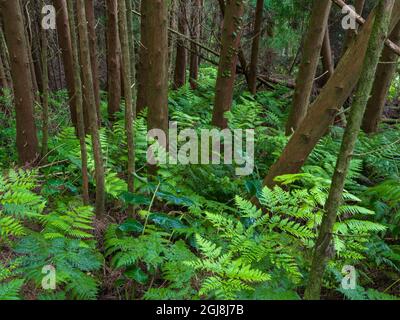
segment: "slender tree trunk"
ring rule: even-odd
[[[224,115],[231,107],[233,96],[234,85],[236,76],[236,71],[238,56],[238,51],[240,43],[242,18],[244,10],[244,5],[242,0],[227,0],[225,10],[224,26],[222,36],[222,44],[216,87],[215,99],[212,124],[223,129],[227,127],[227,120]]]
[[[80,51],[81,65],[83,77],[84,94],[89,115],[89,129],[92,139],[92,147],[95,165],[96,195],[96,213],[98,217],[104,214],[105,206],[105,193],[104,168],[101,145],[98,126],[97,111],[98,110],[96,105],[95,94],[91,64],[90,49],[88,34],[88,22],[85,11],[85,0],[77,0],[77,14],[79,30]]]
[[[141,15],[140,34],[141,36],[139,54],[138,81],[137,102],[137,112],[139,113],[143,111],[148,105],[147,97],[148,89],[146,85],[149,69],[149,62],[148,58],[149,50],[145,44],[147,39],[149,38],[147,24],[148,17],[146,14],[148,5],[146,1],[141,1]]]
[[[342,54],[344,54],[352,43],[353,43],[357,35],[358,31],[358,25],[356,25],[356,29],[348,29],[345,35],[344,46],[343,44]],[[359,14],[360,15],[362,15],[364,9],[365,1],[366,0],[355,0],[354,6],[355,12]]]
[[[119,39],[118,20],[118,0],[106,0],[107,11],[107,66],[108,70],[107,75],[108,99],[108,111],[109,119],[112,123],[115,119],[115,113],[120,110],[121,94],[121,82],[117,80],[121,78],[121,52]]]
[[[314,0],[314,3],[311,15],[307,34],[305,39],[303,51],[302,55],[302,59],[296,81],[296,86],[293,99],[293,103],[286,129],[286,134],[290,135],[297,129],[307,113],[313,86],[322,46],[331,7],[331,0]]]
[[[325,213],[319,231],[319,235],[315,245],[313,258],[310,275],[305,293],[305,299],[320,299],[320,294],[322,281],[328,256],[327,252],[332,240],[332,234],[334,225],[336,221],[337,212],[342,201],[342,196],[346,178],[352,156],[361,126],[363,115],[365,111],[373,84],[374,77],[387,34],[389,27],[390,19],[390,15],[392,11],[394,0],[379,0],[374,24],[363,65],[359,83],[355,94],[355,98],[350,111],[349,121],[344,134],[342,144],[337,161],[328,198],[325,207]]]
[[[2,89],[8,88],[8,83],[4,66],[2,56],[0,51],[0,85]]]
[[[37,160],[38,154],[38,141],[36,133],[36,127],[34,119],[34,100],[33,89],[28,48],[26,41],[25,29],[24,29],[22,12],[19,1],[0,0],[1,12],[4,24],[4,31],[8,48],[10,53],[11,74],[13,83],[16,114],[16,132],[17,148],[20,164],[24,165],[33,163]]]
[[[2,59],[8,85],[12,90],[12,81],[10,63],[10,59],[8,50],[4,36],[4,34],[2,26],[0,24],[0,53],[3,54]]]
[[[85,7],[87,19],[88,24],[87,25],[89,37],[89,43],[90,57],[92,72],[93,85],[94,91],[94,95],[96,107],[98,126],[100,127],[101,120],[100,107],[100,92],[98,67],[97,52],[97,44],[96,27],[96,22],[94,10],[94,0],[85,0]]]
[[[397,67],[398,55],[385,46],[381,59],[382,63],[378,66],[372,91],[363,120],[362,129],[368,133],[373,133],[377,132],[378,128],[384,109],[386,102],[386,98],[394,75]],[[398,23],[396,27],[390,35],[390,40],[397,45],[400,45],[400,23]]]
[[[334,73],[319,95],[310,107],[306,117],[299,127],[295,132],[284,149],[280,157],[271,167],[264,181],[264,185],[271,187],[275,185],[275,177],[285,174],[297,173],[301,168],[320,139],[325,135],[326,131],[333,121],[340,109],[355,87],[358,82],[368,43],[372,28],[375,12],[374,10],[362,28],[355,41],[350,47],[339,63]],[[390,30],[391,32],[400,19],[400,2],[396,2],[393,11],[392,20]]]
[[[321,52],[322,61],[323,69],[324,74],[321,80],[322,86],[324,86],[332,75],[333,75],[334,71],[334,61],[332,52],[331,47],[329,29],[329,27],[327,26],[325,35]],[[341,108],[340,115],[340,119],[343,125],[345,126],[347,125],[347,121],[345,113],[343,108]]]
[[[177,45],[175,63],[174,80],[174,84],[173,86],[175,90],[180,88],[185,85],[186,81],[186,72],[187,58],[187,54],[185,46],[185,40],[180,36],[177,41]],[[186,0],[179,0],[178,3],[179,12],[178,15],[178,30],[181,34],[186,35],[187,33],[187,26],[186,9],[187,5]]]
[[[327,25],[323,42],[321,53],[323,69],[324,75],[320,82],[324,85],[325,85],[334,72],[334,65],[331,47],[330,37],[329,33],[329,29]]]
[[[68,16],[66,0],[54,0],[54,5],[57,11],[56,18],[57,30],[58,36],[62,57],[67,87],[69,98],[70,112],[71,116],[71,120],[74,126],[77,127],[76,96],[74,89],[73,64],[71,42],[71,33],[68,20]]]
[[[201,0],[192,0],[191,11],[191,27],[190,31],[192,40],[198,42],[200,41],[201,27],[200,20],[201,16],[202,4]],[[200,50],[199,50],[198,46],[191,42],[190,66],[190,85],[193,90],[197,88],[197,84],[199,68],[199,54]]]
[[[128,34],[130,58],[131,76],[131,80],[132,100],[135,100],[136,94],[136,61],[135,54],[136,50],[135,41],[133,21],[132,6],[132,0],[126,0],[127,16],[127,24]],[[134,119],[136,119],[136,102],[134,102],[133,105],[132,111]]]
[[[149,109],[148,112],[148,130],[156,128],[162,130],[167,134],[168,132],[168,11],[167,13],[168,4],[162,0],[155,0],[151,1],[146,1],[142,2],[142,12],[144,16],[144,26],[145,34],[142,34],[142,45],[147,55],[146,61],[148,65],[146,68],[147,74],[141,82],[145,89],[145,100]]]
[[[132,81],[131,72],[131,68],[129,35],[127,25],[126,2],[123,0],[119,2],[119,26],[120,38],[122,53],[122,74],[124,79],[125,95],[125,124],[127,141],[128,155],[128,191],[134,194],[135,190],[134,180],[135,168],[135,159],[134,138],[133,121],[134,123],[133,106],[132,91],[131,87]],[[129,208],[129,213],[133,215],[133,207]]]
[[[261,35],[261,27],[263,15],[264,4],[264,0],[257,0],[255,12],[254,32],[252,46],[251,56],[251,60],[249,68],[249,89],[252,94],[256,94],[257,88],[258,58],[259,54],[259,50]]]
[[[82,84],[81,77],[81,69],[79,59],[77,33],[77,29],[75,21],[74,3],[77,0],[68,0],[69,29],[71,31],[71,48],[73,67],[74,90],[76,97],[75,101],[76,109],[77,130],[80,143],[80,147],[82,167],[82,178],[83,200],[85,205],[89,205],[89,186],[88,163],[88,158],[85,137],[84,115],[83,106]]]
[[[42,161],[46,161],[47,156],[48,152],[49,118],[49,88],[48,65],[48,47],[47,30],[42,28],[40,33],[41,37],[41,54],[42,76],[42,93],[41,97],[42,107],[42,144],[41,149]],[[42,5],[44,5],[45,1],[42,1]]]

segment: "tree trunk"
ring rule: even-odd
[[[342,106],[353,90],[358,81],[372,27],[373,18],[375,14],[374,10],[362,28],[355,41],[350,47],[339,63],[334,73],[319,95],[310,107],[306,117],[295,132],[284,149],[279,159],[271,167],[267,176],[264,181],[264,185],[271,187],[275,185],[275,177],[285,174],[296,173],[299,171],[318,142],[324,135]],[[389,31],[391,32],[400,19],[400,2],[396,2],[393,11],[391,26]]]
[[[101,120],[100,107],[100,94],[99,79],[98,70],[97,49],[96,24],[94,9],[94,0],[86,0],[85,5],[86,15],[88,24],[87,24],[89,39],[90,60],[91,64],[94,93],[98,125],[100,127]]]
[[[122,54],[122,73],[124,82],[125,102],[125,125],[127,141],[128,155],[128,191],[134,194],[135,188],[134,182],[135,166],[134,132],[133,127],[134,118],[133,111],[133,104],[131,84],[132,84],[131,70],[130,47],[129,37],[127,25],[126,2],[123,0],[119,2],[119,29]],[[133,215],[133,208],[129,208],[129,213]]]
[[[0,0],[1,12],[4,24],[4,31],[8,48],[10,53],[10,58],[11,73],[14,91],[14,97],[16,112],[16,134],[17,148],[20,164],[24,165],[33,163],[37,160],[38,154],[38,141],[36,133],[36,127],[34,119],[34,100],[32,78],[30,67],[29,53],[27,49],[27,45],[22,13],[19,1]]]
[[[0,85],[2,89],[8,88],[8,83],[4,66],[3,61],[3,59],[0,51]]]
[[[186,81],[186,72],[187,58],[187,54],[185,46],[185,40],[180,36],[177,41],[176,57],[175,61],[174,82],[173,89],[178,89],[185,85]],[[179,12],[178,17],[178,30],[181,34],[186,35],[187,33],[187,29],[186,6],[187,8],[186,0],[180,0],[178,3]]]
[[[111,122],[115,121],[115,113],[120,110],[121,94],[121,82],[117,80],[121,78],[121,52],[119,40],[118,19],[118,0],[106,0],[107,24],[107,79],[108,101],[108,115]]]
[[[201,0],[192,0],[191,13],[191,27],[190,31],[192,40],[199,42],[200,40],[201,28],[201,24],[200,20],[201,16],[202,4]],[[199,54],[200,50],[192,41],[191,45],[190,64],[190,85],[193,90],[197,88],[197,84],[199,68]]]
[[[71,42],[71,33],[68,20],[68,16],[66,0],[54,0],[54,5],[57,11],[56,18],[57,30],[58,36],[62,57],[67,88],[70,102],[69,101],[70,108],[71,120],[74,126],[77,127],[76,96],[74,89],[73,64]]]
[[[344,46],[343,44],[342,54],[344,54],[352,43],[353,43],[357,35],[358,31],[358,26],[356,23],[356,29],[348,29],[345,35]],[[355,0],[355,4],[354,6],[355,12],[359,14],[360,15],[362,15],[364,9],[365,1],[366,0]]]
[[[2,58],[5,74],[7,81],[8,85],[12,90],[12,79],[10,71],[11,71],[10,64],[10,59],[8,50],[4,36],[4,34],[1,24],[0,27],[0,53],[2,54]]]
[[[377,132],[378,128],[384,109],[386,102],[386,98],[394,75],[397,67],[398,55],[385,46],[381,59],[382,63],[378,66],[372,91],[370,100],[369,100],[363,121],[362,128],[366,133],[373,133]],[[397,45],[400,45],[400,23],[398,23],[396,27],[390,35],[390,40]]]
[[[134,29],[133,23],[132,4],[132,0],[126,0],[127,18],[128,37],[129,43],[130,60],[131,74],[131,80],[132,100],[134,100],[136,96],[136,65],[135,50],[136,52]],[[134,119],[136,118],[136,103],[133,103],[133,106],[132,111]]]
[[[306,114],[309,106],[311,94],[313,86],[322,46],[331,7],[331,0],[315,0],[313,6],[308,29],[304,44],[302,57],[296,81],[296,86],[293,99],[293,103],[286,128],[286,134],[289,135],[296,131]]]
[[[325,85],[334,72],[334,65],[331,47],[330,37],[329,33],[329,29],[327,25],[323,42],[321,53],[322,60],[323,70],[324,75],[320,82],[324,85]]]
[[[168,10],[167,12],[168,4],[164,0],[154,0],[152,1],[146,1],[142,2],[142,11],[144,18],[144,28],[145,32],[142,36],[142,45],[146,50],[147,57],[145,61],[147,62],[146,70],[147,74],[141,81],[142,86],[146,88],[145,93],[145,100],[148,107],[148,130],[158,128],[168,134]]]
[[[82,90],[81,69],[79,62],[77,31],[75,20],[74,5],[75,0],[68,0],[68,14],[70,18],[69,21],[69,30],[71,30],[71,48],[73,67],[74,90],[76,97],[75,101],[76,108],[77,130],[80,143],[80,147],[82,167],[82,178],[83,200],[85,205],[89,205],[89,186],[88,163],[88,158],[85,137],[85,130],[84,119]]]
[[[257,0],[257,3],[255,11],[255,15],[254,30],[251,55],[251,60],[249,68],[249,89],[252,94],[256,94],[257,90],[257,84],[258,62],[259,50],[261,35],[261,27],[263,15],[264,4],[264,0]]]
[[[147,97],[148,89],[146,86],[149,69],[149,65],[148,54],[149,49],[145,45],[146,39],[150,38],[148,36],[149,31],[147,27],[148,22],[147,9],[148,6],[147,1],[141,1],[141,14],[140,33],[141,37],[140,42],[139,56],[138,79],[137,104],[137,112],[139,113],[143,111],[148,105]]]
[[[42,82],[42,90],[41,94],[42,110],[42,144],[41,149],[42,161],[46,162],[48,151],[49,112],[49,88],[48,65],[48,47],[47,30],[42,28],[40,33],[41,37],[41,62],[42,76],[41,74]],[[42,1],[43,6],[45,1]]]
[[[83,79],[83,83],[86,106],[88,107],[87,111],[89,115],[89,130],[91,134],[92,142],[92,148],[95,165],[96,195],[96,215],[100,216],[104,214],[105,202],[104,167],[99,132],[98,128],[97,109],[91,64],[90,49],[88,30],[88,22],[85,11],[85,0],[77,0],[77,13],[79,30],[80,52],[81,64]]]
[[[325,213],[319,230],[319,234],[315,246],[310,275],[305,293],[305,299],[320,299],[321,286],[327,260],[328,260],[328,249],[331,244],[334,225],[336,221],[337,213],[342,201],[342,196],[346,178],[352,156],[361,126],[363,115],[365,111],[373,84],[375,74],[383,48],[389,27],[390,17],[395,0],[379,0],[377,7],[375,20],[361,72],[360,79],[350,113],[348,125],[345,131],[335,170],[333,175],[332,182],[328,198],[325,207]]]
[[[222,45],[216,85],[215,101],[213,113],[212,124],[223,129],[227,127],[227,120],[224,115],[231,107],[233,96],[234,85],[236,76],[236,71],[238,56],[238,51],[240,43],[241,33],[242,18],[244,10],[244,5],[242,0],[228,0],[225,7],[225,12],[224,25],[222,35]]]

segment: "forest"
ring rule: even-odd
[[[237,300],[400,300],[400,0],[0,0],[0,300],[181,300],[190,301]]]

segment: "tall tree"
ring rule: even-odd
[[[32,79],[29,56],[22,13],[19,1],[0,0],[1,13],[4,24],[4,32],[11,59],[10,63],[12,80],[13,81],[14,97],[16,113],[16,135],[17,149],[20,163],[24,165],[28,163],[32,164],[37,160],[38,154],[38,140],[36,132],[36,127],[34,119],[34,100]]]
[[[342,202],[342,195],[344,190],[345,182],[362,121],[363,115],[365,111],[373,84],[374,75],[376,71],[385,40],[389,29],[390,17],[395,0],[379,0],[377,7],[376,16],[363,65],[359,83],[355,94],[355,98],[351,108],[348,125],[345,131],[335,170],[333,175],[332,182],[328,198],[325,205],[325,211],[319,231],[319,234],[315,246],[310,275],[305,293],[305,299],[319,299],[324,271],[328,256],[328,248],[331,244],[334,224],[336,222],[337,212]]]
[[[365,132],[370,133],[377,132],[382,116],[386,102],[386,98],[394,75],[397,67],[398,55],[388,48],[384,48],[381,60],[383,62],[379,65],[375,75],[375,79],[370,99],[369,99],[365,115],[363,121],[362,128]],[[400,45],[400,24],[399,22],[391,34],[390,39],[394,44]]]
[[[76,106],[76,95],[74,89],[73,66],[72,52],[71,43],[71,34],[69,24],[67,7],[66,0],[54,0],[53,4],[56,10],[56,19],[58,38],[61,51],[68,93],[69,95],[69,102],[70,108],[71,120],[75,127],[77,123]]]
[[[252,94],[255,94],[257,90],[257,77],[258,69],[257,71],[258,63],[259,50],[261,35],[261,27],[263,15],[264,4],[264,0],[257,0],[255,12],[255,18],[254,25],[253,38],[251,54],[251,59],[249,67],[249,89]]]
[[[77,0],[77,15],[79,30],[79,44],[81,64],[83,79],[84,94],[88,113],[89,115],[89,131],[91,135],[92,143],[92,148],[95,165],[96,195],[96,213],[99,217],[104,214],[105,206],[105,193],[104,168],[103,159],[98,126],[97,107],[95,97],[95,91],[93,83],[93,79],[91,63],[89,38],[88,31],[88,19],[86,16],[84,0]]]
[[[175,61],[174,82],[174,86],[173,84],[174,89],[178,89],[185,85],[186,81],[187,51],[185,47],[185,40],[180,36],[177,41],[177,45]],[[186,15],[187,11],[187,5],[186,0],[178,0],[178,30],[181,34],[186,35],[187,33],[187,19]]]
[[[119,37],[118,22],[118,0],[106,0],[107,24],[107,79],[108,101],[108,113],[110,121],[114,121],[115,117],[115,113],[119,111],[121,99],[121,82],[117,80],[121,78],[121,53]]]
[[[77,130],[80,144],[80,148],[82,168],[81,167],[82,176],[83,201],[85,205],[89,205],[89,185],[88,162],[88,158],[85,137],[85,129],[84,118],[82,89],[81,72],[81,68],[79,62],[79,55],[77,35],[77,29],[75,19],[74,4],[76,0],[68,0],[69,29],[71,30],[71,44],[73,64],[74,91],[76,95]]]
[[[236,71],[238,56],[238,51],[240,43],[242,23],[242,18],[244,11],[244,4],[242,0],[227,0],[226,3],[224,17],[224,22],[222,35],[220,59],[219,63],[214,106],[212,122],[215,126],[222,128],[227,128],[227,120],[224,115],[231,107],[233,96],[233,92],[236,75]]]
[[[41,38],[41,59],[42,75],[41,74],[42,81],[42,90],[41,94],[42,110],[42,146],[41,150],[42,160],[46,161],[47,156],[48,152],[49,118],[49,88],[48,65],[48,45],[47,30],[42,27],[40,32]],[[43,5],[46,3],[42,0]]]
[[[305,38],[300,66],[296,81],[296,86],[294,94],[292,107],[286,127],[286,134],[289,135],[293,133],[297,129],[304,118],[307,112],[310,101],[315,76],[319,61],[323,41],[331,7],[331,0],[314,0],[313,6],[309,23],[307,34]]]
[[[135,188],[134,182],[135,166],[134,132],[133,127],[134,118],[133,109],[132,82],[131,71],[130,46],[128,29],[127,24],[126,2],[123,0],[118,3],[119,9],[119,30],[122,53],[122,72],[125,96],[125,125],[127,141],[128,155],[128,191],[134,194]],[[130,213],[133,214],[132,208],[130,208]]]
[[[142,21],[143,25],[141,30],[145,32],[141,34],[142,47],[147,49],[143,52],[148,55],[145,60],[147,64],[145,69],[147,72],[142,79],[143,72],[139,75],[141,79],[140,82],[145,89],[145,96],[144,100],[148,109],[148,130],[156,128],[168,133],[168,10],[168,2],[161,0],[142,1]]]
[[[94,0],[85,0],[85,6],[87,21],[87,25],[89,37],[89,44],[91,68],[92,79],[94,91],[94,95],[96,107],[97,117],[99,126],[101,121],[100,108],[100,90],[98,65],[97,52],[97,46],[96,25],[96,21],[94,7]]]
[[[200,40],[201,28],[201,20],[200,22],[202,7],[202,0],[191,0],[191,22],[190,33],[191,39],[197,42],[201,41]],[[196,44],[192,42],[190,50],[191,51],[190,56],[190,66],[189,77],[190,85],[192,89],[197,89],[197,84],[199,68],[199,48]]]
[[[348,54],[344,55],[336,68],[334,73],[319,95],[310,107],[306,117],[290,139],[279,158],[270,168],[268,174],[264,180],[264,185],[271,186],[275,185],[275,177],[285,174],[293,173],[297,173],[303,165],[319,140],[325,135],[328,128],[332,123],[337,114],[355,87],[359,79],[360,74],[373,24],[375,13],[375,9],[369,17],[357,36],[355,42],[348,48]],[[400,19],[400,2],[396,2],[394,7],[390,29],[391,32]]]

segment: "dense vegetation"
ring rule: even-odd
[[[273,176],[273,184],[263,181],[279,161],[301,127],[293,126],[288,136],[288,126],[293,116],[293,100],[297,99],[292,73],[302,74],[299,56],[312,10],[310,1],[290,0],[281,1],[263,0],[264,22],[274,22],[263,28],[260,46],[269,58],[266,72],[264,62],[258,62],[259,75],[264,74],[253,94],[244,77],[237,76],[229,108],[220,119],[214,107],[220,101],[223,111],[227,103],[216,96],[221,90],[221,66],[214,66],[211,52],[203,52],[195,79],[184,70],[184,82],[178,86],[174,67],[159,71],[159,79],[170,74],[167,106],[159,105],[163,90],[148,93],[145,107],[136,109],[129,80],[135,78],[135,54],[126,49],[133,43],[121,36],[123,81],[113,78],[99,84],[98,117],[78,115],[78,124],[72,121],[69,106],[71,102],[67,84],[54,89],[51,80],[45,98],[35,99],[32,110],[37,138],[43,151],[34,161],[21,161],[21,148],[16,148],[19,130],[17,86],[1,86],[0,103],[0,300],[33,299],[186,299],[249,299],[296,300],[304,298],[316,249],[332,187],[347,130],[341,114],[351,120],[359,96],[349,93],[309,155],[302,158],[301,170]],[[326,255],[327,263],[322,282],[321,299],[389,300],[400,299],[400,127],[398,123],[399,77],[394,70],[384,100],[386,121],[380,121],[376,131],[356,133],[357,139],[345,177]],[[168,120],[177,122],[178,130],[193,129],[199,134],[203,128],[255,129],[254,173],[247,176],[236,176],[235,165],[165,164],[149,168],[146,156],[148,148],[147,131]],[[204,1],[201,26],[205,35],[196,38],[217,51],[221,43],[211,38],[212,28],[221,23],[219,9],[212,1]],[[366,12],[378,12],[373,30],[379,32],[379,20],[390,0],[366,1]],[[112,82],[121,82],[124,100],[117,100],[118,108],[110,113]],[[145,72],[136,76],[141,86],[157,86],[149,77],[156,71],[148,69],[157,64],[146,61]],[[343,287],[344,266],[352,266],[356,272],[356,288]],[[96,114],[95,96],[84,85],[83,107]],[[42,284],[51,265],[56,273],[56,288],[50,291]],[[257,1],[247,1],[242,19],[251,25]],[[99,203],[99,155],[104,173],[104,210]],[[311,84],[310,94],[315,102],[331,85]],[[138,17],[130,17],[133,21],[128,28],[121,23],[119,29],[140,35]],[[241,41],[246,55],[254,35],[245,31]],[[332,33],[332,46],[341,45],[343,29]],[[374,33],[370,39],[365,61],[372,61]],[[173,56],[179,56],[179,48],[188,44],[171,41]],[[100,28],[106,28],[104,12],[96,13]],[[88,191],[86,200],[83,173],[88,170]],[[341,17],[340,11],[332,9],[331,18],[333,22]],[[79,34],[80,57],[84,56],[81,32]],[[311,76],[325,73],[320,65]],[[51,69],[47,76],[64,77]],[[162,119],[162,107],[167,109],[168,119]],[[393,7],[393,16],[400,15],[400,8]],[[171,17],[182,14],[169,8]],[[359,83],[369,82],[361,73]],[[228,71],[222,76],[226,82],[231,75]],[[4,12],[8,0],[0,0]],[[8,52],[12,55],[11,43],[7,38]],[[103,0],[94,7],[104,9]],[[197,1],[186,1],[189,8]],[[233,70],[240,69],[234,59]],[[309,111],[303,121],[311,120]],[[368,101],[371,89],[364,94]],[[82,74],[83,84],[89,80]],[[148,58],[163,59],[149,54]],[[77,1],[77,11],[83,2]]]

